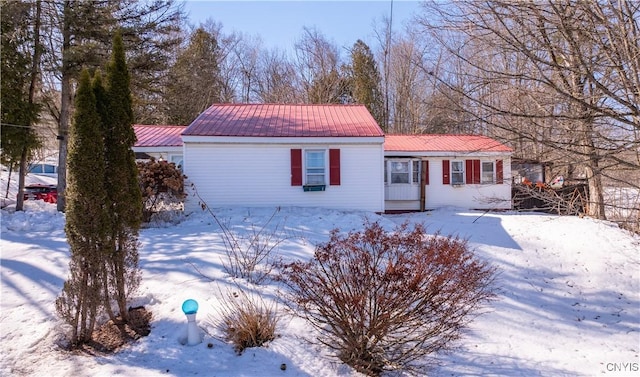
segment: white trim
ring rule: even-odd
[[[450,166],[449,170],[450,178],[450,184],[455,187],[456,186],[460,186],[465,184],[469,184],[466,180],[466,165],[465,160],[450,160],[449,162]],[[461,170],[454,171],[453,166],[454,162],[459,162],[461,166]],[[458,182],[454,182],[454,173],[457,174],[462,174],[462,179]]]
[[[415,171],[413,167],[413,163],[416,162],[422,163],[422,158],[407,158],[385,157],[384,160],[384,167],[383,172],[385,180],[384,181],[385,185],[411,185],[416,186],[420,184],[420,170],[418,170],[418,182],[413,181]],[[392,183],[391,176],[393,170],[389,165],[397,162],[408,163],[408,169],[407,174],[409,175],[408,179],[409,183]]]
[[[496,184],[496,174],[497,176],[496,167],[496,160],[481,159],[480,162],[480,184],[486,185],[489,184]],[[486,163],[491,163],[492,167],[492,181],[488,182],[483,181],[483,175],[485,171],[483,164]]]
[[[182,154],[183,152],[183,147],[181,146],[170,146],[172,147],[167,146],[145,147],[135,147],[135,146],[131,148],[134,152],[155,153],[178,153]]]
[[[328,154],[328,149],[322,148],[307,148],[302,150],[302,155],[303,177],[303,185],[328,185],[328,173],[329,167]],[[323,156],[323,164],[322,183],[308,183],[308,174],[307,157],[307,152],[322,152]],[[320,174],[314,174],[312,175],[320,176]]]

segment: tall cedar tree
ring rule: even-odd
[[[384,103],[382,93],[380,86],[381,80],[380,74],[373,55],[369,47],[362,40],[357,40],[351,51],[350,83],[351,95],[356,102],[365,105],[378,124],[386,131],[387,126],[384,122]]]
[[[104,248],[108,234],[108,208],[106,204],[106,193],[103,180],[95,178],[103,176],[105,167],[101,121],[96,106],[96,99],[92,91],[89,73],[85,68],[81,74],[75,101],[76,110],[69,134],[67,205],[65,229],[71,253],[69,279],[65,282],[61,296],[56,301],[57,312],[73,327],[71,341],[74,345],[90,341],[100,307],[103,300],[102,290],[104,278],[103,269],[105,252]]]
[[[117,304],[122,321],[128,322],[127,308],[127,300],[140,283],[140,271],[138,263],[138,237],[142,214],[142,199],[134,153],[132,149],[136,139],[133,127],[132,97],[130,90],[130,79],[125,59],[125,55],[121,33],[117,32],[114,37],[112,57],[107,67],[106,86],[106,93],[109,100],[103,121],[105,137],[104,151],[106,164],[105,183],[110,208],[111,222],[110,262],[108,266],[110,294]]]
[[[1,120],[2,124],[0,141],[2,150],[0,157],[1,162],[12,169],[19,165],[19,191],[24,190],[24,180],[27,170],[27,161],[30,157],[33,150],[39,147],[40,143],[35,131],[32,127],[39,117],[39,107],[34,100],[35,83],[38,77],[37,64],[40,55],[39,32],[40,2],[30,3],[18,1],[0,3],[1,31],[0,66],[1,78],[0,100]],[[16,210],[22,210],[23,201],[22,196],[18,196]]]

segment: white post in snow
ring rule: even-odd
[[[196,322],[196,315],[198,308],[198,302],[192,299],[188,299],[182,304],[182,309],[188,320],[187,327],[187,345],[195,345],[200,343],[201,339],[198,328]]]

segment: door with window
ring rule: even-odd
[[[402,158],[389,158],[385,160],[385,201],[396,201],[413,202],[404,204],[411,208],[401,208],[404,209],[419,209],[420,199],[421,193],[420,189],[421,173],[420,175],[422,161],[418,159]]]

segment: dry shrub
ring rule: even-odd
[[[137,166],[139,175],[139,182],[142,193],[143,207],[143,222],[147,223],[151,221],[152,217],[164,211],[173,211],[182,209],[185,195],[184,190],[184,183],[185,177],[176,165],[172,162],[151,158],[149,161],[137,162]]]
[[[277,207],[266,222],[261,225],[251,224],[248,228],[241,231],[236,231],[230,226],[221,221],[211,213],[223,232],[223,238],[225,245],[225,255],[222,259],[223,268],[231,277],[244,279],[253,284],[260,284],[269,278],[274,267],[279,264],[279,258],[275,257],[273,252],[287,239],[281,229],[281,225],[277,223],[273,229],[268,227],[281,208]]]
[[[192,185],[193,190],[201,201],[201,207],[209,213],[222,231],[222,238],[224,242],[225,252],[222,263],[224,269],[231,277],[244,279],[253,284],[261,284],[270,277],[273,269],[280,264],[280,258],[273,255],[275,250],[289,237],[282,231],[283,226],[278,224],[270,228],[271,223],[280,210],[280,207],[276,207],[271,215],[263,225],[252,224],[247,228],[237,231],[226,222],[221,220],[203,200]]]
[[[363,231],[340,235],[337,229],[332,232],[328,243],[317,246],[314,258],[306,263],[298,262],[287,265],[283,271],[283,280],[292,292],[291,301],[300,309],[299,313],[321,332],[319,341],[334,350],[343,362],[368,375],[378,375],[387,370],[415,371],[424,366],[430,354],[451,349],[454,340],[459,338],[464,327],[482,304],[494,297],[491,287],[495,270],[475,257],[465,241],[457,238],[426,235],[423,226],[417,225],[410,232],[405,224],[389,234],[378,223],[366,224]]]
[[[219,328],[225,335],[226,339],[232,343],[236,351],[240,355],[246,348],[257,347],[261,347],[275,338],[276,334],[276,327],[278,320],[277,308],[275,304],[267,304],[262,298],[248,294],[240,289],[239,291],[229,292],[223,295],[222,304],[219,310],[219,317],[213,320],[215,326]]]

